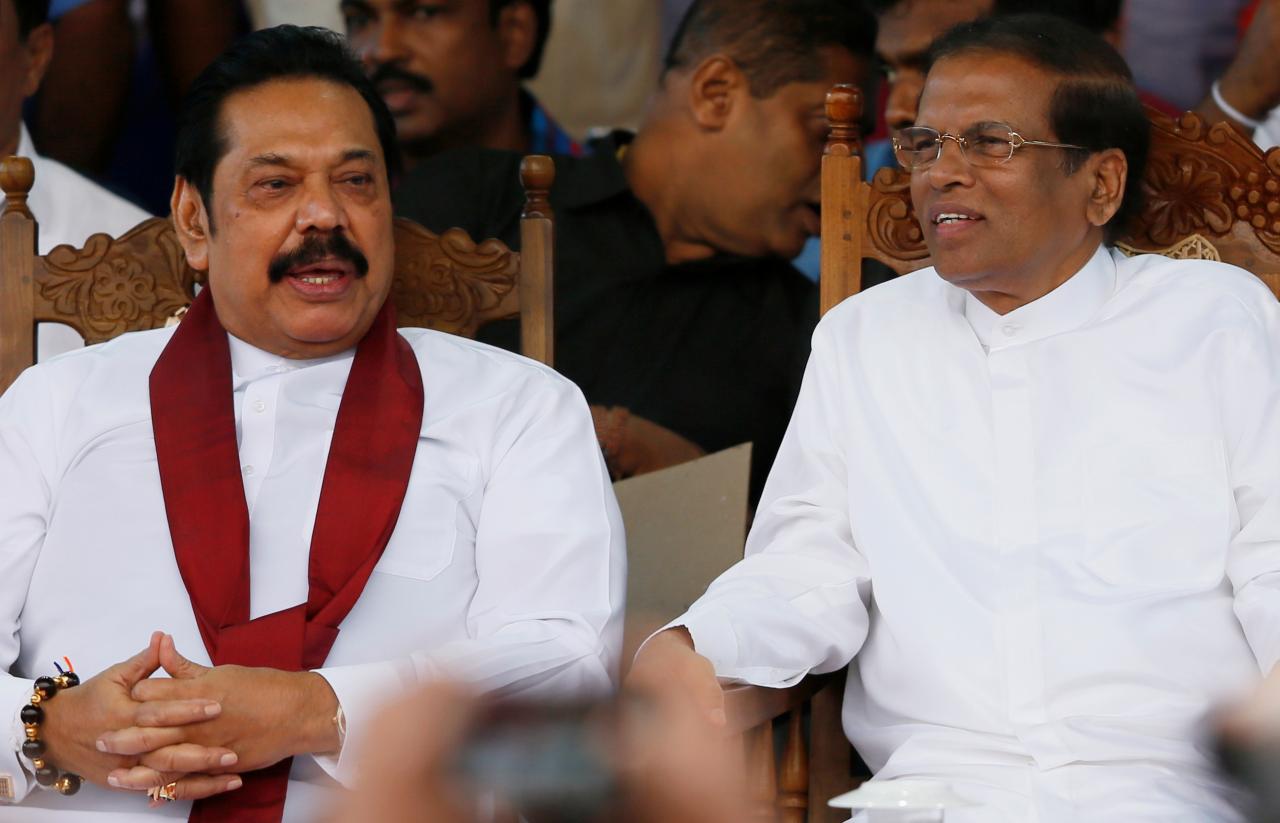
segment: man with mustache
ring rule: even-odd
[[[147,790],[172,803],[166,813],[199,821],[315,820],[335,787],[350,778],[373,711],[417,682],[450,676],[483,690],[563,696],[608,692],[617,662],[624,569],[621,525],[582,394],[548,368],[472,341],[423,330],[397,330],[388,297],[394,257],[389,186],[395,155],[393,122],[380,97],[337,34],[284,26],[252,34],[229,49],[194,84],[181,113],[172,213],[187,260],[209,280],[178,328],[131,334],[27,370],[0,399],[0,706],[6,735],[0,758],[0,798],[4,820],[89,821],[145,813]],[[74,663],[81,685],[38,680],[65,657]]]
[[[468,145],[527,153],[578,155],[581,149],[522,86],[522,81],[536,76],[551,24],[551,0],[340,0],[349,39],[394,116],[405,165],[411,168],[423,159],[442,151]]]
[[[1097,35],[1057,17],[1031,15],[989,18],[955,28],[931,47],[918,114],[895,142],[933,265],[848,299],[819,323],[799,400],[754,521],[744,560],[717,579],[691,609],[643,647],[630,674],[637,686],[681,679],[712,721],[724,722],[724,699],[715,675],[777,688],[849,665],[843,727],[877,778],[947,781],[969,805],[945,809],[948,823],[1242,821],[1237,793],[1218,775],[1197,728],[1210,708],[1254,688],[1280,657],[1280,306],[1253,274],[1220,263],[1125,255],[1111,245],[1139,206],[1150,131],[1125,61]]]

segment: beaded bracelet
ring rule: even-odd
[[[21,711],[20,717],[24,725],[25,737],[22,746],[22,753],[32,761],[36,780],[41,786],[51,786],[62,795],[73,795],[79,790],[82,780],[80,776],[68,772],[61,774],[45,760],[46,744],[39,736],[40,725],[45,719],[43,703],[53,698],[59,689],[70,688],[79,685],[80,681],[67,659],[67,671],[55,662],[59,674],[54,677],[47,676],[36,679],[31,700]]]

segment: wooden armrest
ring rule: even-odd
[[[724,692],[727,721],[726,730],[728,734],[740,734],[769,722],[775,718],[800,707],[815,694],[842,676],[843,671],[820,675],[810,675],[794,686],[787,688],[771,688],[739,684],[725,687]]]

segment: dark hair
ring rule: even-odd
[[[881,16],[902,3],[906,2],[906,0],[863,0],[863,5],[869,13],[877,17]]]
[[[1124,59],[1099,36],[1072,22],[1041,13],[987,18],[956,26],[933,43],[928,56],[929,67],[948,57],[977,53],[1012,55],[1060,77],[1050,103],[1049,118],[1054,140],[1082,146],[1084,150],[1064,150],[1064,172],[1074,174],[1089,154],[1114,148],[1125,154],[1129,169],[1121,206],[1107,225],[1107,240],[1113,242],[1142,207],[1142,179],[1149,151],[1150,125]]]
[[[1115,27],[1120,19],[1123,0],[996,0],[993,14],[1004,15],[1034,13],[1047,14],[1071,20],[1095,33],[1101,34]]]
[[[540,68],[546,44],[551,28],[551,0],[523,0],[531,6],[536,16],[538,28],[533,50],[528,59],[519,69],[518,77],[528,79],[536,76]],[[490,0],[491,24],[496,27],[502,9],[521,0]],[[609,0],[597,0],[602,3]]]
[[[18,25],[17,29],[20,42],[25,40],[32,30],[48,21],[48,14],[51,0],[13,0]]]
[[[210,228],[212,232],[213,173],[228,148],[219,119],[225,101],[234,94],[280,79],[318,78],[355,89],[370,108],[389,179],[398,175],[400,164],[394,121],[384,102],[341,36],[324,28],[281,25],[252,33],[235,42],[200,73],[184,97],[178,116],[174,171],[197,189],[209,210]]]
[[[679,68],[692,67],[713,54],[721,53],[731,57],[747,77],[753,95],[761,98],[770,96],[780,87],[793,82],[813,82],[823,79],[826,71],[818,50],[829,46],[844,48],[856,56],[869,56],[873,53],[876,30],[875,20],[855,2],[848,0],[695,0],[680,23],[664,61],[663,73]]]

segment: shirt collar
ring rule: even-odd
[[[248,384],[270,376],[291,372],[353,356],[354,348],[327,357],[308,359],[290,359],[260,349],[228,333],[233,379],[233,391],[237,391]]]
[[[1100,245],[1088,262],[1068,280],[1048,294],[1004,315],[998,314],[968,292],[964,292],[963,313],[982,345],[991,350],[1029,343],[1078,328],[1090,320],[1113,294],[1116,283],[1115,263],[1106,247]]]

